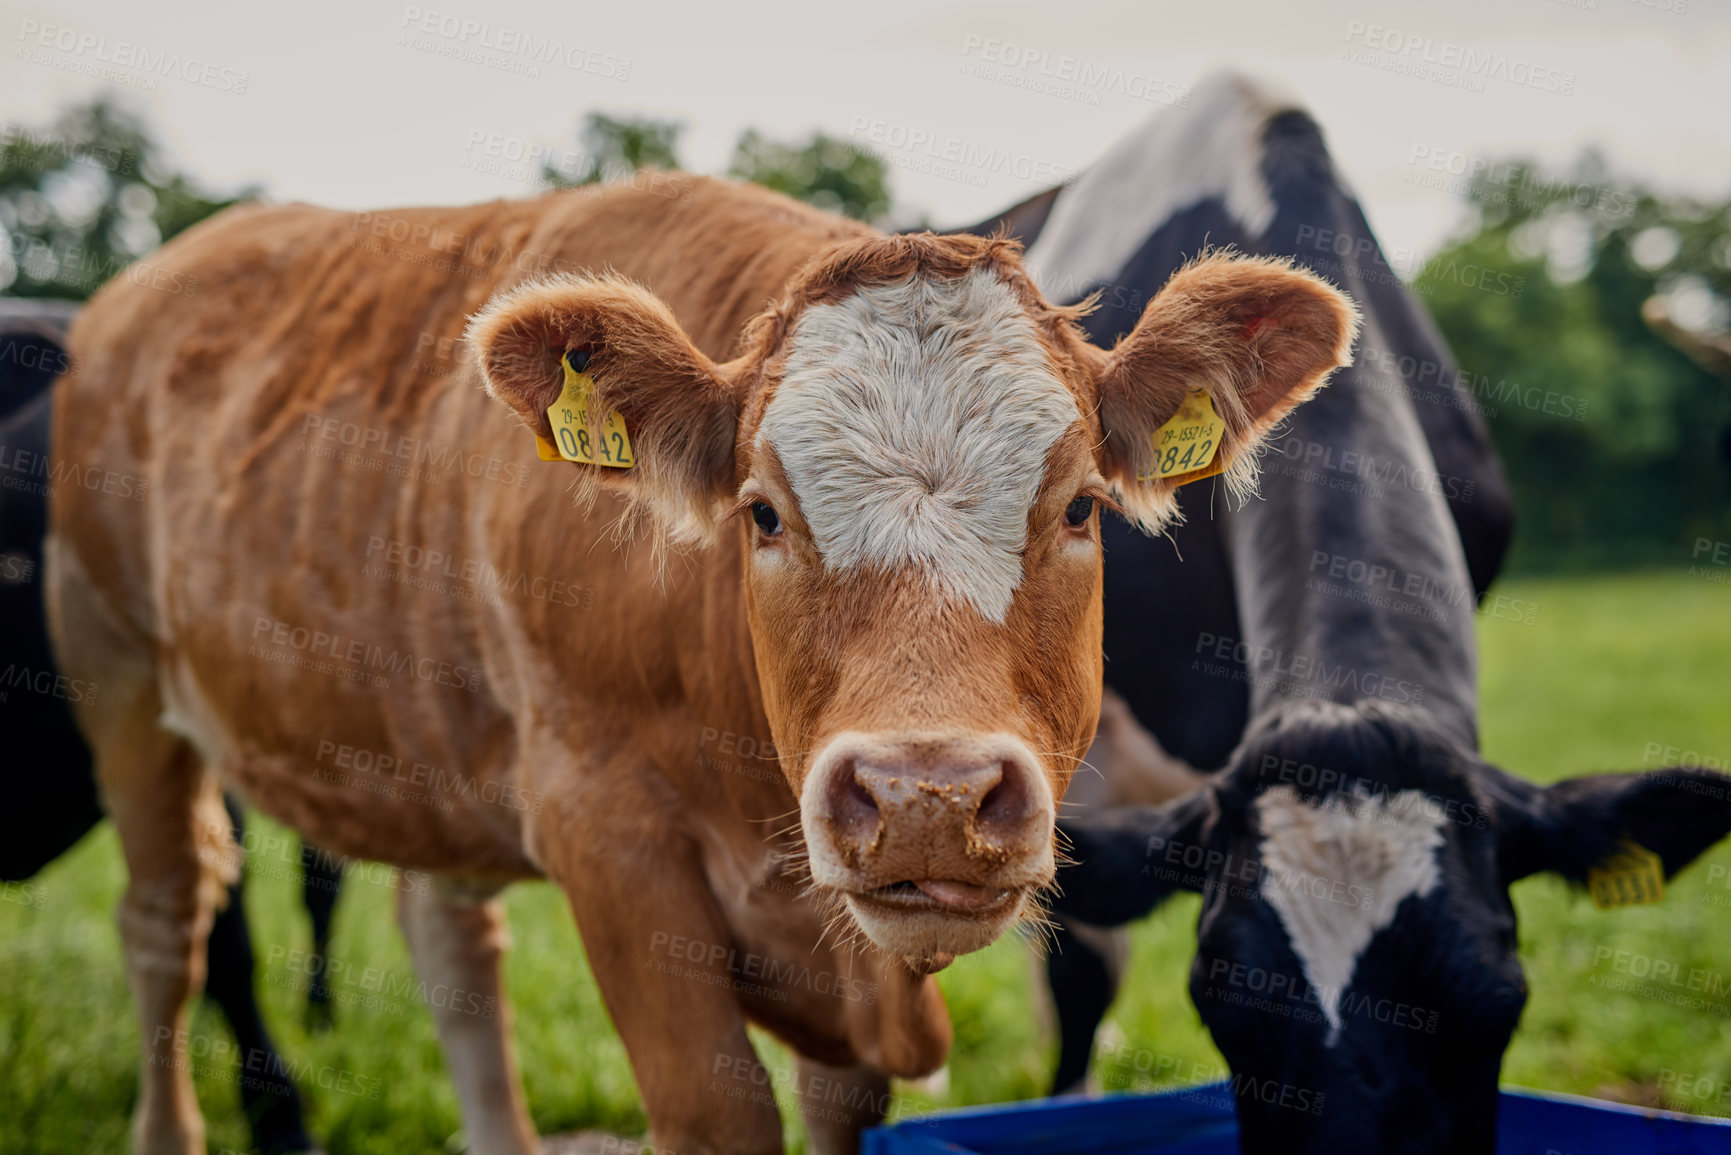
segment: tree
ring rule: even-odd
[[[827,210],[868,222],[884,216],[891,204],[887,168],[882,159],[850,143],[818,132],[803,143],[789,144],[771,140],[748,128],[737,141],[727,175],[757,183]]]
[[[589,113],[579,134],[581,149],[579,172],[565,173],[551,165],[543,166],[543,182],[557,189],[625,179],[643,167],[677,170],[681,167],[676,155],[678,138],[683,131],[684,124],[647,117],[615,117],[602,113]]]
[[[1710,333],[1731,320],[1731,205],[1671,196],[1614,177],[1601,159],[1590,153],[1560,173],[1522,161],[1493,165],[1473,177],[1465,191],[1478,219],[1468,233],[1432,258],[1415,283],[1457,355],[1476,403],[1485,412],[1515,488],[1519,510],[1515,564],[1524,566],[1640,560],[1674,562],[1696,537],[1731,540],[1731,390],[1643,322],[1642,305],[1657,296],[1670,317],[1690,329]]]
[[[0,254],[0,293],[84,299],[116,272],[198,221],[257,192],[250,188],[231,198],[215,197],[175,170],[140,118],[102,97],[67,109],[46,132],[9,124],[0,135],[0,230],[7,242]]]
[[[887,168],[881,159],[843,140],[816,133],[802,143],[781,143],[748,128],[737,140],[727,175],[762,185],[821,208],[863,220],[875,220],[887,212],[891,203]],[[578,133],[581,152],[575,172],[565,172],[552,165],[543,165],[542,180],[548,187],[563,188],[626,179],[641,167],[681,169],[677,148],[683,124],[646,117],[618,117],[591,112]]]

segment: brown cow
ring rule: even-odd
[[[763,1087],[745,1024],[759,1022],[797,1049],[816,1148],[847,1149],[884,1110],[889,1077],[929,1073],[944,1060],[951,1030],[931,973],[1031,914],[1054,871],[1054,808],[1095,728],[1101,684],[1101,564],[1095,504],[1110,499],[1150,529],[1170,517],[1175,476],[1159,477],[1153,437],[1194,389],[1206,391],[1224,426],[1216,461],[1242,489],[1265,431],[1347,358],[1356,314],[1320,280],[1276,262],[1210,258],[1175,276],[1129,339],[1104,353],[1032,287],[1013,242],[958,236],[886,236],[747,186],[659,176],[652,187],[358,217],[304,206],[232,209],[152,257],[199,286],[180,296],[117,278],[78,320],[71,342],[81,367],[58,396],[55,451],[148,480],[143,512],[64,486],[51,514],[52,617],[67,674],[102,684],[101,703],[81,712],[131,874],[120,917],[146,1050],[134,1138],[141,1151],[203,1151],[193,1085],[171,1048],[203,969],[220,780],[328,849],[430,872],[438,884],[401,891],[400,919],[426,987],[496,998],[504,928],[496,891],[510,880],[545,874],[566,890],[601,991],[630,1057],[656,1142],[682,1152],[780,1150],[779,1116]],[[507,1016],[474,1015],[475,999],[431,1001],[476,1152],[536,1150],[509,1053]],[[568,359],[593,379],[574,437],[635,461],[629,468],[538,461]],[[467,320],[472,360],[430,374],[415,352]],[[608,543],[623,516],[678,552]],[[718,756],[711,737],[779,754],[754,766]]]

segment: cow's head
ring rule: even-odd
[[[1246,1153],[1462,1153],[1494,1150],[1499,1065],[1527,998],[1508,887],[1518,879],[1547,870],[1579,883],[1629,841],[1658,855],[1668,877],[1731,831],[1731,778],[1698,768],[1582,777],[1542,788],[1493,768],[1410,712],[1384,704],[1298,706],[1257,727],[1212,782],[1178,802],[1065,824],[1079,865],[1061,871],[1059,910],[1086,921],[1121,924],[1179,888],[1204,895],[1190,982],[1192,999],[1234,1074],[1242,1148]]]
[[[589,486],[614,488],[676,538],[705,545],[738,534],[749,623],[767,718],[796,798],[814,887],[840,899],[872,942],[926,970],[992,942],[1054,875],[1054,808],[1094,731],[1102,682],[1099,502],[1113,502],[1150,529],[1170,519],[1175,481],[1156,477],[1154,436],[1195,389],[1206,392],[1225,427],[1216,449],[1230,482],[1247,482],[1261,436],[1347,359],[1357,316],[1347,299],[1316,278],[1277,261],[1210,258],[1183,269],[1149,305],[1139,327],[1110,353],[1086,343],[1070,311],[1043,300],[1010,241],[929,235],[851,239],[820,253],[738,337],[736,359],[718,365],[698,350],[656,296],[616,276],[537,281],[496,298],[470,327],[488,389],[545,439],[566,351],[587,353],[596,414],[617,411],[628,430],[637,463],[627,471],[581,466]]]

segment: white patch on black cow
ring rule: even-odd
[[[1276,911],[1330,1025],[1329,1046],[1339,1037],[1341,996],[1351,984],[1360,957],[1377,934],[1388,927],[1406,897],[1428,895],[1440,881],[1437,855],[1445,819],[1420,791],[1406,790],[1387,796],[1373,796],[1362,790],[1329,796],[1317,805],[1304,802],[1290,785],[1264,791],[1255,802],[1261,836],[1261,895]]]
[[[765,413],[758,436],[775,448],[824,562],[833,569],[917,567],[943,595],[968,602],[991,621],[1003,623],[1021,577],[1029,511],[1043,478],[1047,454],[1058,437],[1081,417],[1073,396],[1053,373],[1032,322],[1014,293],[989,269],[977,269],[957,279],[917,278],[861,289],[839,302],[808,308],[789,337],[784,376]]]
[[[1053,301],[1077,300],[1089,287],[1110,282],[1147,238],[1175,214],[1208,198],[1218,198],[1254,239],[1271,225],[1276,209],[1261,172],[1264,128],[1275,115],[1302,107],[1292,98],[1263,83],[1231,72],[1212,75],[1192,92],[1188,108],[1155,113],[1059,194],[1047,222],[1027,254],[1027,265],[1044,294]]]

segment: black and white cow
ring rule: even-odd
[[[1453,386],[1453,366],[1437,333],[1386,262],[1307,114],[1257,85],[1228,75],[1198,87],[1188,109],[1163,114],[1064,189],[1011,211],[1008,227],[1030,241],[1029,264],[1054,299],[1102,293],[1089,335],[1109,344],[1171,273],[1207,245],[1290,257],[1330,278],[1358,301],[1365,319],[1354,361],[1269,444],[1260,497],[1235,510],[1207,482],[1186,488],[1176,546],[1106,537],[1107,681],[1178,761],[1219,769],[1197,791],[1161,807],[1126,808],[1063,822],[1077,864],[1061,873],[1056,911],[1069,923],[1125,924],[1180,888],[1204,893],[1191,995],[1232,1070],[1245,1151],[1456,1152],[1493,1150],[1498,1067],[1525,999],[1508,884],[1545,869],[1578,881],[1628,839],[1657,853],[1669,875],[1731,831],[1731,780],[1698,770],[1583,778],[1541,789],[1488,765],[1477,754],[1474,606],[1498,568],[1511,525],[1507,487],[1478,412]],[[1078,1081],[1117,977],[1096,952],[1066,933],[1050,963],[1064,1031],[1060,1087]],[[1295,1111],[1257,1092],[1273,1084],[1323,1096],[1325,1111]],[[1140,609],[1157,600],[1191,605],[1192,617],[1171,629]]]
[[[58,484],[104,484],[100,469],[58,467],[48,459],[52,378],[70,368],[63,337],[77,305],[58,301],[5,300],[0,302],[0,659],[0,743],[7,753],[0,769],[7,804],[0,812],[0,881],[27,880],[68,849],[103,817],[90,754],[75,724],[70,704],[83,694],[101,691],[61,678],[49,645],[41,573],[49,488]],[[290,1079],[274,1073],[287,1071],[261,1018],[253,987],[254,961],[240,881],[235,882],[210,931],[206,991],[230,1023],[250,1073],[240,1082],[240,1097],[261,1155],[312,1150],[298,1090]],[[324,957],[342,872],[320,853],[303,854],[305,900],[313,922],[315,954]],[[329,995],[321,983],[309,990],[308,1019],[314,1027],[330,1021]],[[239,845],[243,837],[241,808],[226,800]]]

